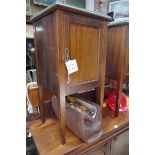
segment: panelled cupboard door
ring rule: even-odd
[[[103,39],[103,29],[104,25],[102,21],[96,20],[89,18],[74,15],[70,14],[66,14],[65,17],[65,45],[69,50],[69,59],[71,60],[75,59],[77,63],[78,67],[78,71],[71,74],[70,75],[70,80],[68,84],[67,81],[68,78],[66,69],[66,90],[68,93],[72,91],[73,92],[81,89],[82,90],[88,90],[95,87],[99,86],[101,77],[102,61],[102,55],[104,51],[102,49],[100,44]]]
[[[112,139],[111,150],[111,155],[129,155],[129,130],[126,131],[121,134],[117,136]]]

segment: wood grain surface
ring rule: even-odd
[[[70,47],[71,45],[70,51],[71,59],[77,59],[75,60],[79,63],[78,64],[79,71],[74,73],[75,74],[71,75],[71,83],[75,84],[89,81],[94,80],[98,80],[98,51],[99,33],[99,29],[94,27],[83,26],[79,25],[71,24],[70,32],[71,30]]]
[[[128,50],[129,42],[129,27],[127,23],[126,25],[112,26],[111,25],[108,29],[108,39],[107,50],[106,73],[106,77],[114,80],[118,80],[120,74],[125,67],[125,73],[128,74],[129,68],[128,70],[129,64],[129,48]],[[120,67],[123,65],[123,68]]]
[[[109,26],[108,31],[108,41],[107,45],[106,68],[106,78],[107,78],[118,81],[117,82],[117,91],[115,112],[115,116],[118,117],[119,113],[119,109],[121,100],[122,89],[123,83],[123,79],[127,76],[125,75],[129,75],[129,23],[125,23],[127,24],[122,24],[111,26]]]
[[[102,87],[104,86],[106,53],[107,25],[107,19],[103,17],[98,19],[98,16],[90,16],[87,14],[79,13],[79,10],[70,9],[67,7],[62,7],[59,5],[53,10],[49,10],[49,12],[43,16],[41,16],[34,21],[35,33],[35,46],[36,50],[37,70],[38,83],[39,87],[40,97],[40,105],[42,113],[43,122],[45,122],[45,107],[43,103],[44,101],[44,93],[46,88],[50,90],[52,94],[56,95],[58,101],[60,112],[60,133],[61,143],[64,144],[65,142],[65,122],[66,118],[65,103],[65,96],[83,91],[86,91],[97,88],[97,103],[101,106],[102,101],[104,93]],[[67,83],[67,72],[65,64],[65,49],[69,47],[70,53],[69,52],[70,59],[76,59],[78,64],[79,68],[78,72],[72,74],[71,79],[69,83]]]
[[[118,118],[115,118],[112,111],[107,107],[105,106],[103,109],[103,127],[104,135],[98,141],[91,144],[86,143],[81,140],[67,128],[66,129],[66,143],[63,145],[61,144],[59,134],[59,125],[58,118],[54,117],[47,119],[45,123],[43,125],[41,120],[36,120],[38,121],[31,122],[30,127],[33,137],[40,155],[54,155],[71,154],[75,154],[73,155],[80,154],[84,154],[90,150],[92,150],[108,141],[113,137],[123,132],[128,129],[129,122],[129,113],[127,112],[121,112]]]

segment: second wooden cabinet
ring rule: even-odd
[[[108,32],[108,36],[107,53],[106,58],[107,56],[106,65],[106,78],[114,80],[118,81],[117,82],[117,88],[116,107],[115,116],[117,116],[118,118],[119,113],[119,109],[121,100],[122,88],[123,83],[123,79],[129,75],[129,23],[128,21],[124,22],[126,21],[122,22],[114,22],[110,24],[109,23]]]

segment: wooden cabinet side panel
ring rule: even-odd
[[[126,36],[126,28],[123,24],[122,26],[110,27],[108,29],[108,38],[107,49],[107,53],[106,70],[106,77],[109,78],[116,80],[117,80],[120,73],[120,72],[122,61],[124,61],[125,46]]]
[[[54,13],[47,16],[46,16],[38,21],[35,27],[36,31],[35,36],[36,34],[36,39],[37,63],[38,77],[39,83],[50,90],[54,93],[58,91],[58,64],[57,66],[58,60],[58,52],[57,43],[56,24],[56,13]]]
[[[126,56],[125,63],[125,75],[128,75],[129,73],[129,27],[127,24],[126,29],[126,42],[125,49],[126,47],[125,52],[126,50],[125,54]]]
[[[111,155],[115,155],[113,154],[118,155],[129,155],[129,130],[126,131],[121,134],[117,136],[112,139],[111,150]]]
[[[43,37],[43,33],[42,28],[43,30],[42,21],[40,20],[38,21],[37,21],[34,23],[35,31],[34,39],[35,43],[36,60],[37,75],[37,79],[38,85],[41,85],[46,86],[46,80],[45,82],[46,77],[46,73],[45,60],[43,47],[43,43],[42,41]]]

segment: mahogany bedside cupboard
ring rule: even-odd
[[[37,15],[32,18],[35,30],[35,42],[37,65],[37,72],[38,82],[40,93],[40,100],[43,123],[45,120],[45,108],[43,103],[44,97],[44,90],[45,88],[50,90],[52,94],[56,95],[59,104],[60,114],[60,133],[61,143],[64,144],[65,142],[65,110],[65,106],[66,102],[64,97],[75,93],[84,92],[88,91],[92,89],[96,89],[97,99],[97,103],[102,106],[104,90],[103,89],[105,78],[106,53],[107,37],[107,22],[110,18],[108,16],[98,15],[84,10],[58,3],[50,6],[42,11]],[[75,59],[77,63],[78,67],[78,71],[72,73],[69,77],[65,64],[66,60],[72,60]]]

